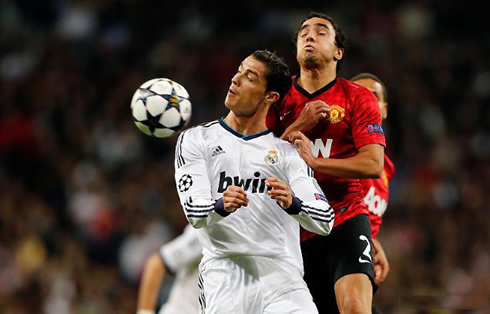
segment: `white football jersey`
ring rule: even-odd
[[[221,119],[188,129],[179,136],[176,147],[175,166],[175,178],[180,201],[186,216],[191,225],[198,229],[198,236],[203,248],[204,260],[239,255],[276,257],[294,266],[303,274],[303,268],[299,242],[299,223],[307,230],[326,236],[333,226],[334,212],[313,176],[313,172],[301,158],[293,145],[276,137],[268,130],[251,135],[244,135],[236,131]],[[281,208],[275,200],[268,195],[265,180],[271,177],[276,177],[289,184],[294,196],[293,204],[287,211]],[[246,191],[249,202],[247,207],[242,207],[231,213],[224,212],[222,196],[228,185],[240,186]]]
[[[170,294],[166,302],[159,311],[159,314],[195,314],[199,313],[199,297],[200,291],[198,287],[198,266],[202,256],[202,248],[197,237],[196,230],[188,225],[182,234],[160,248],[160,254],[168,270],[176,276],[171,288]]]

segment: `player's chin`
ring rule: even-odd
[[[230,109],[231,110],[232,110],[234,103],[234,102],[230,99],[234,97],[229,97],[231,96],[229,95],[234,96],[229,93],[228,93],[225,99],[225,102],[224,103],[226,108]]]

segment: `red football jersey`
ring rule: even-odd
[[[381,177],[377,179],[361,179],[360,181],[365,194],[364,201],[368,205],[373,241],[379,232],[379,228],[382,223],[382,217],[387,208],[389,196],[389,184],[393,177],[395,169],[393,164],[386,154],[384,157],[384,168]]]
[[[293,77],[292,86],[280,105],[273,107],[267,118],[268,127],[275,133],[279,135],[292,123],[296,120],[307,103],[316,100],[322,100],[330,106],[330,115],[305,134],[312,142],[313,154],[318,157],[329,158],[347,158],[355,155],[359,147],[369,144],[379,144],[385,146],[385,139],[381,124],[381,117],[378,103],[372,92],[365,88],[342,78],[337,78],[319,90],[311,94],[297,84],[297,78]],[[363,200],[363,193],[359,179],[347,179],[316,172],[315,176],[324,192],[330,204],[334,209],[336,213],[334,227],[348,219],[360,214],[368,214],[367,206]],[[302,229],[302,241],[315,235]]]

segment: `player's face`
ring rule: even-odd
[[[343,49],[338,48],[335,42],[335,30],[329,21],[318,17],[314,17],[305,21],[302,25],[298,33],[297,42],[297,59],[302,67],[311,68],[315,68],[341,59],[343,55]]]
[[[225,106],[232,111],[238,116],[250,117],[254,115],[264,100],[266,95],[266,88],[267,84],[265,79],[266,67],[265,65],[251,56],[249,56],[241,63],[236,73],[233,77],[225,101]]]
[[[370,78],[364,78],[354,81],[354,82],[361,85],[365,87],[372,92],[378,101],[382,118],[382,119],[386,119],[387,117],[387,104],[384,98],[383,87],[380,83]]]

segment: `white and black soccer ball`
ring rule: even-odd
[[[190,119],[192,108],[188,93],[183,86],[169,79],[163,78],[156,78],[143,83],[134,94],[131,101],[131,109],[134,122],[140,131],[150,136],[161,138],[169,137],[183,129]]]

